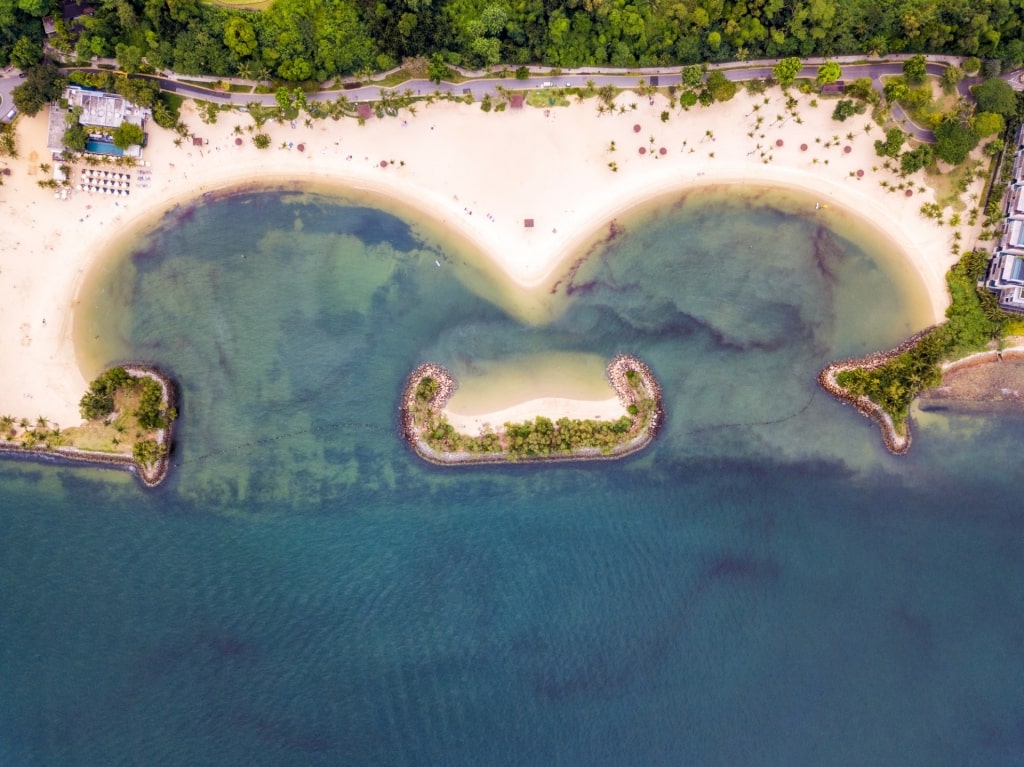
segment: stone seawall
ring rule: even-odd
[[[645,428],[629,440],[620,444],[605,453],[596,447],[579,448],[567,454],[559,453],[549,455],[511,458],[507,451],[480,454],[465,452],[437,451],[424,440],[415,420],[415,401],[417,388],[423,379],[432,378],[439,383],[439,389],[427,404],[430,412],[439,414],[457,388],[457,382],[447,369],[436,363],[422,363],[409,376],[401,398],[400,420],[404,438],[423,460],[438,465],[461,465],[558,462],[587,460],[617,460],[644,449],[654,439],[663,421],[661,390],[660,385],[650,368],[640,359],[631,355],[619,354],[607,366],[606,375],[625,409],[637,402],[636,394],[627,381],[627,372],[633,371],[639,374],[643,386],[648,395],[655,403],[655,410]]]

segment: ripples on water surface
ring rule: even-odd
[[[669,202],[627,219],[627,234],[562,282],[549,325],[529,325],[463,287],[460,248],[425,244],[398,218],[314,195],[250,194],[180,213],[122,266],[97,279],[75,322],[101,337],[82,351],[99,364],[129,356],[171,368],[184,387],[178,468],[164,489],[146,494],[126,475],[15,462],[1,464],[0,763],[26,765],[197,764],[1012,765],[1024,758],[1024,555],[1015,479],[1021,420],[930,416],[907,459],[887,457],[868,422],[819,393],[813,375],[827,360],[891,344],[926,322],[920,294],[894,265],[849,243],[872,238],[837,218],[827,230],[805,200],[729,189]],[[405,375],[423,359],[440,360],[465,379],[523,355],[555,379],[562,351],[568,380],[623,349],[650,361],[666,389],[667,428],[647,453],[616,464],[445,470],[420,464],[397,438],[396,403]]]

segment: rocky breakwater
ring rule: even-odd
[[[573,460],[618,459],[645,448],[655,437],[663,421],[661,388],[652,371],[641,359],[622,353],[613,359],[606,368],[608,379],[628,415],[614,423],[587,421],[576,421],[552,423],[541,414],[532,424],[506,425],[499,431],[492,431],[475,436],[455,432],[442,412],[458,385],[448,370],[436,363],[426,363],[419,366],[410,374],[402,395],[400,418],[404,437],[416,453],[427,462],[443,465],[518,462],[543,462]]]
[[[866,370],[872,370],[881,367],[902,354],[915,348],[921,338],[933,329],[929,328],[912,336],[896,347],[887,351],[874,353],[864,357],[835,362],[823,369],[818,376],[818,383],[836,399],[852,406],[860,413],[874,422],[879,426],[885,447],[892,453],[898,455],[905,454],[909,449],[912,441],[909,420],[900,431],[890,415],[882,408],[866,396],[855,395],[838,383],[837,376],[841,373],[859,368]]]

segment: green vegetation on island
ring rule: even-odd
[[[605,457],[633,452],[631,445],[643,446],[656,431],[660,420],[660,390],[649,371],[622,366],[620,376],[614,362],[608,371],[618,383],[616,387],[629,403],[626,408],[628,414],[612,421],[605,420],[560,418],[555,421],[543,416],[519,423],[505,423],[499,430],[486,426],[476,436],[456,431],[441,411],[455,385],[443,369],[428,370],[412,377],[411,392],[407,394],[403,418],[408,439],[421,454],[443,463],[460,463],[491,460],[541,460],[555,458]]]
[[[959,358],[986,348],[990,342],[1001,338],[1006,315],[999,309],[994,295],[977,285],[986,272],[989,255],[977,250],[966,252],[946,276],[952,300],[946,312],[947,321],[923,334],[914,346],[873,369],[858,368],[838,373],[835,380],[853,396],[866,396],[891,416],[896,432],[904,435],[911,402],[921,391],[938,386],[941,382],[940,362]]]
[[[169,439],[168,429],[177,417],[177,411],[168,400],[171,395],[164,390],[171,384],[153,370],[117,366],[107,370],[92,381],[80,402],[80,412],[85,423],[64,429],[41,416],[34,422],[24,418],[18,420],[11,416],[0,416],[0,441],[9,449],[51,453],[78,460],[91,460],[99,464],[136,462],[147,485],[159,482],[166,470],[160,466],[167,454]]]

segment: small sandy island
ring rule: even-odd
[[[0,188],[0,217],[8,224],[0,240],[0,345],[5,371],[0,380],[0,412],[70,425],[79,422],[78,401],[95,370],[80,370],[72,338],[74,309],[84,278],[115,242],[152,224],[159,213],[204,194],[242,184],[279,182],[333,184],[394,199],[465,239],[482,254],[481,259],[523,289],[541,294],[563,274],[566,262],[602,233],[618,214],[649,199],[683,189],[720,183],[779,186],[806,191],[823,206],[817,214],[830,218],[855,212],[882,232],[915,269],[928,292],[933,316],[939,320],[948,301],[943,276],[954,260],[949,248],[955,231],[919,215],[921,204],[936,199],[920,173],[912,177],[913,196],[888,191],[879,184],[900,179],[881,168],[872,144],[882,131],[866,115],[840,123],[831,119],[832,101],[810,106],[810,97],[797,94],[799,122],[786,107],[786,96],[777,87],[760,96],[741,92],[730,102],[684,112],[661,95],[619,94],[617,114],[598,114],[596,99],[548,109],[524,108],[485,113],[479,106],[441,102],[361,125],[351,119],[265,126],[272,148],[260,151],[252,143],[247,113],[221,113],[216,124],[203,124],[188,101],[182,115],[200,141],[175,143],[176,136],[151,124],[144,168],[130,169],[130,197],[77,192],[64,201],[36,183],[50,176],[39,165],[53,162],[46,148],[46,114],[17,122],[19,157],[2,161],[11,171]],[[975,242],[975,231],[960,226],[964,246]],[[553,416],[568,405],[550,401]],[[75,165],[71,183],[86,166]]]
[[[410,374],[401,398],[400,419],[404,436],[415,452],[427,462],[449,466],[503,462],[543,462],[572,460],[618,459],[642,450],[654,439],[663,420],[661,388],[653,372],[642,360],[627,354],[619,354],[608,363],[606,370],[607,380],[616,395],[617,408],[608,404],[608,417],[592,416],[594,401],[553,398],[532,399],[509,408],[454,423],[449,419],[447,404],[459,384],[444,366],[430,362],[421,364]]]

